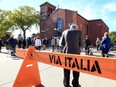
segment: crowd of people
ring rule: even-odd
[[[101,50],[101,53],[102,57],[109,57],[108,53],[110,50],[112,45],[111,40],[107,31],[106,33],[105,31],[104,35],[101,40],[98,38],[97,38],[95,43],[96,45],[96,49],[97,51]],[[86,38],[84,42],[85,54],[87,55],[91,55],[90,46],[91,48],[91,42],[88,36],[86,36]]]
[[[46,37],[42,39],[41,39],[39,35],[34,36],[36,37],[28,37],[26,40],[22,38],[18,38],[16,39],[12,36],[7,40],[5,41],[0,38],[0,51],[1,53],[1,49],[2,45],[6,45],[6,49],[9,50],[9,49],[14,51],[15,52],[16,45],[18,48],[27,49],[28,49],[29,46],[35,46],[36,50],[41,51],[39,50],[44,50],[48,49],[52,51],[52,52],[56,51],[58,52],[62,52],[62,46],[60,42],[60,38],[62,37],[56,37],[58,38],[54,37],[50,37],[52,38],[48,40]],[[98,38],[97,37],[95,43],[96,45],[96,49],[97,51],[101,50],[101,53],[102,57],[108,57],[108,52],[110,51],[111,47],[111,40],[110,40],[108,32],[105,32],[103,38],[101,40]],[[85,55],[93,55],[92,51],[89,49],[93,46],[90,45],[92,45],[88,35],[87,35],[85,39],[84,41],[83,39],[83,44],[82,48],[83,47],[85,51]],[[81,48],[80,50],[82,50]]]
[[[28,49],[30,45],[31,46],[35,46],[35,49],[39,51],[42,50],[44,50],[48,49],[52,51],[53,52],[54,52],[56,48],[57,51],[61,50],[59,48],[59,39],[61,38],[57,37],[53,37],[50,39],[49,40],[46,38],[41,39],[39,35],[37,35],[34,37],[29,37],[25,40],[24,38],[16,38],[18,39],[14,38],[11,34],[10,39],[9,37],[6,41],[2,42],[4,41],[1,39],[0,40],[0,50],[1,52],[1,48],[3,45],[6,46],[7,51],[8,50],[13,50],[15,53],[15,48],[17,47],[21,49]]]

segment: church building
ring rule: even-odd
[[[71,10],[67,9],[59,8],[55,8],[57,7],[48,2],[46,2],[40,5],[40,34],[41,38],[45,38],[45,37],[49,39],[51,39],[52,36],[56,37],[60,37],[61,36],[63,31],[69,28],[72,23],[73,25],[73,23],[78,25],[79,30],[83,31],[82,32],[82,39],[85,40],[86,36],[87,35],[88,35],[90,39],[92,44],[95,45],[96,38],[99,37],[101,39],[103,36],[104,32],[109,32],[109,28],[108,27],[104,22],[102,19],[88,20],[83,17],[79,14],[78,15],[78,11]]]

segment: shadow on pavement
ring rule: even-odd
[[[9,53],[7,52],[0,52],[0,53],[7,54]]]
[[[14,60],[20,60],[20,58],[16,56],[12,56],[10,57]]]

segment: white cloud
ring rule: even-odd
[[[93,11],[94,10],[90,8],[92,7],[87,6],[89,7],[85,7],[82,12],[81,15],[82,15],[86,18],[88,19],[92,19],[96,17],[96,16]]]
[[[104,11],[116,12],[116,3],[109,3],[104,6]]]
[[[84,8],[79,9],[79,14],[83,16],[85,18],[89,20],[92,19],[97,19],[99,16],[98,12],[99,14],[99,10],[94,7],[94,3],[90,4],[88,4],[83,7]]]
[[[77,9],[76,4],[75,6],[73,2],[75,1],[72,0],[66,0],[68,1],[62,0],[58,0],[59,9],[60,8],[67,9],[77,11]],[[56,6],[57,6],[57,5],[56,4]]]
[[[114,2],[106,4],[101,7],[100,13],[103,18],[107,18],[108,17],[108,13],[109,14],[112,12],[116,12],[116,7],[115,9],[116,5],[115,7],[116,3],[112,3]]]
[[[96,3],[92,2],[90,5],[90,3],[85,5],[80,11],[79,9],[80,14],[87,19],[104,19],[105,20],[109,18],[109,14],[112,12],[116,12],[116,7],[115,9],[116,5],[115,7],[116,3],[111,3],[99,5],[96,6]]]
[[[114,26],[116,26],[116,19],[110,19],[113,21],[110,21],[110,25],[111,24]]]

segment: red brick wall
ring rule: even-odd
[[[74,11],[72,11],[65,9],[65,29],[68,29],[69,27],[69,23],[72,24],[70,23],[74,23],[74,21],[73,17]]]
[[[77,24],[79,28],[82,32],[82,39],[84,40],[87,34],[87,29],[88,21],[84,18],[82,16],[78,15],[77,18]]]
[[[45,38],[45,37],[49,39],[53,36],[53,24],[51,18],[47,19],[43,21],[44,20],[40,21],[43,23],[40,23],[41,28],[40,26],[40,32],[41,38]],[[42,32],[43,31],[45,32]]]
[[[102,36],[104,36],[104,32],[109,32],[109,29],[106,25],[106,23],[105,25],[103,21],[102,23],[102,31],[101,32]]]
[[[101,40],[102,39],[104,32],[108,31],[108,27],[104,24],[102,20],[98,20],[94,21],[89,21],[89,25],[88,34],[91,41],[94,46],[95,44],[96,39],[98,36]]]
[[[89,22],[88,33],[89,37],[91,41],[91,44],[92,42],[95,46],[95,42],[97,37],[101,37],[100,33],[101,35],[100,31],[101,33],[102,30],[100,22],[98,21],[94,22],[96,21],[91,21],[93,22]]]

